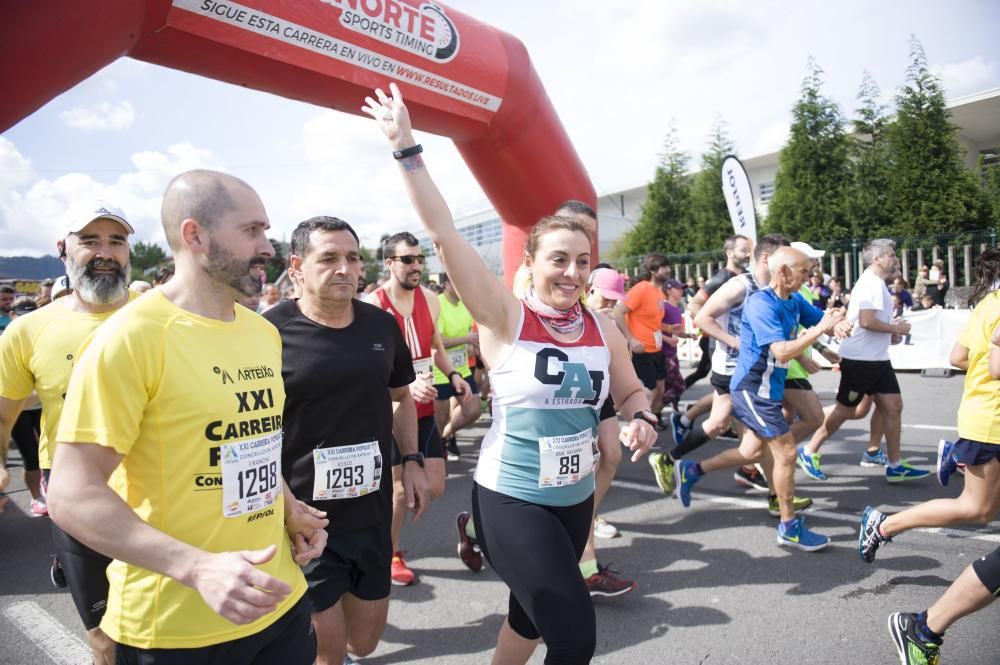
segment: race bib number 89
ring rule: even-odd
[[[587,429],[576,434],[552,437],[543,437],[539,439],[540,466],[539,487],[555,487],[573,485],[592,473],[594,462],[594,437],[591,430]]]
[[[281,464],[280,457],[282,442],[282,432],[276,432],[268,435],[232,444],[222,444],[221,449],[223,492],[223,516],[228,517],[235,517],[260,510],[273,504],[281,494]]]

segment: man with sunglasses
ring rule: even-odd
[[[432,366],[436,366],[448,379],[460,401],[464,402],[472,398],[469,386],[451,363],[437,329],[440,306],[437,296],[420,285],[426,258],[415,236],[408,232],[401,232],[388,237],[382,246],[385,266],[389,274],[388,280],[367,297],[368,301],[392,314],[403,333],[412,357],[416,379],[409,387],[417,407],[418,429],[418,451],[415,461],[424,467],[429,497],[433,499],[443,494],[445,482],[445,453],[443,443],[434,418],[436,391],[433,382]],[[407,510],[405,493],[402,482],[402,463],[411,460],[411,455],[401,456],[395,443],[392,451],[393,495],[392,546],[391,578],[394,585],[409,586],[418,580],[407,565],[400,544],[401,531]]]

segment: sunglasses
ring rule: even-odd
[[[387,257],[391,260],[396,260],[400,261],[405,265],[412,265],[415,261],[425,265],[426,260],[426,256],[421,254],[419,255],[413,255],[395,256]]]

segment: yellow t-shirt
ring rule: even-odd
[[[63,400],[77,352],[84,342],[114,311],[97,314],[78,312],[68,307],[69,299],[64,297],[36,311],[16,318],[0,338],[0,396],[15,401],[22,400],[36,390],[43,410],[39,446],[39,464],[42,469],[50,469],[55,447],[55,435],[63,405]],[[140,294],[129,290],[129,299],[134,301]]]
[[[109,599],[101,627],[114,641],[142,648],[196,648],[256,634],[280,618],[306,592],[305,578],[294,560],[285,528],[280,457],[281,423],[285,396],[281,373],[281,343],[277,330],[265,319],[238,305],[233,323],[205,318],[178,308],[157,290],[139,299],[110,318],[87,343],[72,374],[57,435],[59,442],[97,443],[125,455],[110,484],[142,520],[174,538],[210,552],[254,550],[277,544],[276,557],[259,568],[291,585],[293,592],[271,613],[250,624],[237,626],[213,612],[195,590],[167,577],[116,559],[108,568]]]
[[[468,335],[473,328],[474,320],[462,301],[453,306],[445,294],[438,294],[440,309],[437,324],[437,328],[441,337],[462,337]],[[455,369],[462,377],[468,378],[471,374],[468,362],[469,357],[467,345],[463,344],[445,349]],[[449,379],[434,365],[433,370],[435,384],[447,383]]]
[[[957,341],[968,350],[969,367],[965,378],[963,396],[958,413],[958,424],[959,434],[962,438],[983,443],[1000,444],[1000,380],[994,379],[987,368],[991,346],[990,337],[1000,323],[1000,291],[994,291],[977,304],[964,331]]]

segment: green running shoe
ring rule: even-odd
[[[939,645],[924,641],[916,631],[916,615],[911,613],[894,613],[888,617],[888,629],[894,641],[902,665],[939,665]]]
[[[664,493],[669,496],[674,492],[675,486],[674,464],[667,453],[661,452],[651,453],[648,457],[649,464],[652,467],[657,484]]]
[[[797,497],[793,497],[793,507],[796,515],[800,514],[813,505],[813,500],[809,497]],[[780,518],[780,509],[777,497],[769,497],[768,502],[768,511],[771,516]]]

